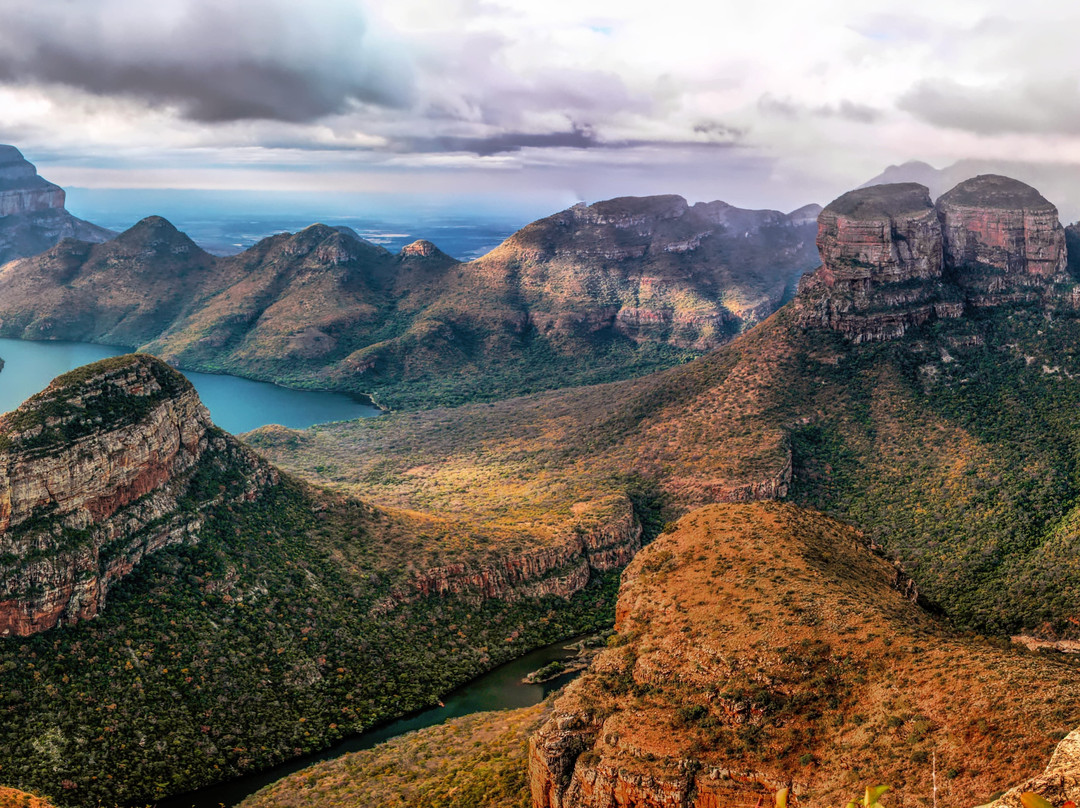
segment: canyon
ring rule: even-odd
[[[399,359],[462,340],[443,297],[434,321],[425,301],[445,284],[529,303],[475,314],[492,322],[549,335],[548,346],[570,346],[594,328],[695,353],[739,310],[747,330],[698,358],[641,378],[296,431],[269,426],[234,440],[215,430],[175,370],[145,355],[75,372],[1,420],[4,616],[0,661],[17,696],[0,697],[0,763],[13,786],[39,787],[62,776],[76,785],[63,804],[151,798],[268,764],[431,701],[448,687],[512,654],[614,616],[619,632],[588,672],[561,697],[530,745],[530,796],[536,808],[729,804],[790,785],[809,806],[850,798],[854,781],[889,780],[905,800],[921,795],[929,754],[949,765],[950,798],[978,800],[1030,776],[1076,724],[1080,680],[1068,663],[974,637],[970,630],[1070,640],[1079,603],[1076,459],[1080,326],[1067,234],[1037,191],[1005,177],[976,177],[934,202],[915,184],[854,191],[821,210],[816,229],[821,267],[803,280],[793,303],[768,316],[752,294],[724,313],[693,303],[670,317],[640,299],[657,277],[664,295],[728,234],[769,232],[791,247],[816,213],[741,212],[718,203],[691,206],[679,197],[629,198],[573,208],[527,227],[490,255],[464,266],[422,242],[393,255],[322,225],[271,239],[231,263],[205,254],[163,219],[149,219],[107,245],[60,244],[39,258],[0,269],[0,284],[54,308],[4,314],[4,327],[58,334],[64,305],[85,333],[148,334],[162,310],[179,326],[151,339],[171,359],[228,350],[265,369],[337,354],[377,374],[381,357],[336,326],[347,298],[354,322],[379,321],[379,295],[394,287],[427,330]],[[208,706],[197,716],[168,711],[159,749],[91,743],[71,725],[107,723],[98,734],[137,733],[146,688],[171,705],[173,690]],[[162,277],[162,305],[126,306],[148,261],[172,268],[174,292]],[[638,301],[598,306],[593,281],[608,289],[625,270]],[[88,777],[106,748],[124,767],[123,783],[98,783]],[[611,601],[618,570],[629,562],[616,608]],[[40,669],[50,670],[48,695],[31,683]],[[60,652],[59,636],[83,639]],[[35,748],[63,750],[45,761]]]

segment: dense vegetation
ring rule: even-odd
[[[796,498],[842,516],[865,530],[869,538],[903,561],[925,594],[963,624],[995,632],[1038,629],[1045,633],[1074,633],[1073,618],[1080,613],[1080,569],[1075,562],[1078,536],[1073,512],[1080,496],[1080,384],[1076,381],[1080,323],[1074,316],[1048,318],[1035,308],[990,313],[930,329],[913,340],[850,349],[839,364],[808,369],[832,390],[843,391],[832,414],[791,432],[797,471]]]
[[[382,808],[527,808],[530,804],[527,770],[528,737],[546,717],[544,705],[524,709],[475,714],[403,736],[369,750],[353,753],[310,767],[265,788],[243,802],[240,808],[331,808],[335,806],[378,806]]]
[[[556,598],[513,602],[423,599],[380,616],[370,608],[402,574],[383,560],[395,557],[395,530],[383,531],[384,515],[357,502],[326,499],[287,480],[254,503],[210,512],[199,545],[164,551],[146,560],[110,594],[109,608],[97,619],[27,638],[0,642],[0,772],[5,784],[47,793],[64,806],[140,801],[184,791],[316,749],[377,722],[434,703],[439,695],[477,674],[532,647],[611,622],[617,575],[599,580],[569,602]]]

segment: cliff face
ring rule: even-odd
[[[0,216],[22,215],[63,209],[65,202],[65,192],[59,187],[38,176],[35,167],[25,159],[17,149],[11,146],[0,146]]]
[[[892,339],[932,319],[961,317],[966,306],[992,306],[1017,302],[1038,302],[1055,293],[1055,285],[1068,282],[1065,236],[1054,207],[1031,187],[1003,176],[985,175],[962,182],[932,205],[927,188],[914,183],[878,185],[846,193],[826,207],[819,217],[818,245],[822,266],[802,279],[797,300],[800,321],[806,326],[831,328],[858,342]]]
[[[629,498],[617,494],[592,503],[581,503],[578,520],[564,535],[549,542],[547,546],[509,555],[487,564],[456,563],[430,569],[414,575],[375,606],[376,612],[385,612],[422,597],[456,595],[473,602],[494,599],[511,601],[552,595],[568,598],[585,588],[594,572],[607,572],[625,567],[640,548],[643,531]]]
[[[0,636],[25,635],[95,616],[103,607],[108,590],[147,555],[171,544],[198,541],[200,506],[212,499],[247,500],[275,480],[277,474],[213,425],[190,383],[158,360],[144,356],[128,356],[91,365],[58,378],[47,389],[0,419]],[[243,470],[243,477],[225,492],[199,492],[199,478],[227,468]]]
[[[912,183],[869,187],[849,192],[828,205],[818,217],[817,245],[823,265],[800,282],[798,301],[801,320],[806,324],[838,330],[856,342],[900,337],[907,329],[937,317],[956,317],[963,308],[942,282],[943,262],[943,236],[940,221],[925,187]]]
[[[994,175],[983,175],[963,182],[941,197],[936,207],[944,231],[945,263],[974,305],[985,306],[1020,300],[1035,300],[1043,296],[1050,284],[1068,281],[1065,236],[1055,207],[1031,187],[1010,178]]]
[[[555,700],[551,717],[530,740],[529,776],[533,808],[716,808],[771,800],[774,790],[788,785],[803,806],[828,806],[852,796],[851,771],[857,765],[861,782],[889,782],[901,803],[926,793],[934,751],[939,771],[952,770],[940,796],[950,804],[970,804],[1041,765],[1051,743],[1044,733],[1023,732],[1032,721],[1050,720],[1058,730],[1070,727],[1078,712],[1053,713],[1080,689],[1080,674],[1056,663],[951,632],[920,609],[896,567],[871,553],[854,530],[817,514],[785,504],[715,505],[687,514],[672,530],[641,551],[624,573],[618,606],[615,643]],[[1022,703],[1003,704],[999,694],[1007,691]]]
[[[36,168],[13,146],[2,145],[0,149],[0,263],[42,252],[65,238],[76,238],[94,242],[104,241],[116,234],[72,216],[65,208],[66,195],[63,189],[45,180],[37,174]]]

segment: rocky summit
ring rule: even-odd
[[[211,501],[248,499],[276,480],[276,472],[214,426],[189,381],[160,361],[146,355],[131,355],[94,364],[63,376],[15,410],[0,417],[0,636],[22,636],[95,616],[103,608],[108,590],[147,556],[169,545],[197,541],[202,506]],[[226,467],[244,472],[223,492],[205,483]]]
[[[66,195],[63,189],[39,176],[36,169],[14,146],[0,144],[0,265],[15,258],[34,255],[47,249],[65,238],[75,238],[90,242],[102,242],[116,234],[111,231],[74,217],[65,209]]]
[[[802,323],[838,330],[856,342],[886,340],[901,336],[910,328],[937,319],[961,317],[966,308],[995,306],[1018,302],[1035,302],[1056,295],[1069,280],[1064,230],[1058,220],[1057,209],[1031,187],[1011,178],[984,174],[961,183],[932,203],[927,187],[914,183],[877,185],[848,192],[829,204],[819,216],[817,244],[823,266],[803,278],[797,303]]]

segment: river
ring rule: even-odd
[[[436,707],[347,739],[321,752],[288,761],[267,770],[157,802],[157,808],[229,808],[265,786],[317,762],[336,758],[347,753],[364,750],[408,732],[443,723],[448,719],[483,711],[528,707],[540,702],[551,692],[574,678],[579,673],[570,673],[543,684],[524,684],[523,677],[555,660],[568,659],[577,653],[566,648],[580,638],[563,641],[534,651],[497,668],[450,693],[444,700],[444,706]]]
[[[372,405],[339,393],[293,390],[269,383],[259,382],[232,376],[185,371],[217,425],[233,434],[245,432],[270,423],[300,429],[319,423],[377,416],[382,412]],[[83,343],[0,339],[0,357],[5,363],[0,375],[0,412],[10,411],[32,395],[45,388],[53,378],[85,364],[125,353],[126,349]]]

